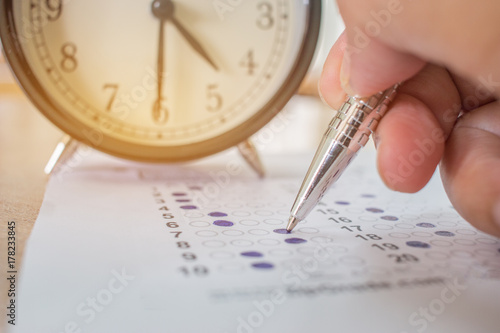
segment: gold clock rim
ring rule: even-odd
[[[245,122],[222,134],[204,141],[185,145],[162,147],[126,142],[104,135],[98,130],[86,125],[67,115],[61,107],[53,102],[38,82],[24,55],[16,29],[12,8],[14,0],[0,0],[0,37],[6,59],[19,85],[23,90],[25,94],[43,115],[60,129],[75,139],[91,147],[111,155],[127,159],[149,162],[176,162],[196,159],[208,156],[225,150],[236,145],[250,137],[274,118],[286,104],[297,90],[306,74],[314,54],[319,34],[321,11],[321,0],[311,0],[307,6],[308,11],[306,26],[301,45],[292,69],[276,93],[264,106]]]

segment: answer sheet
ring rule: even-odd
[[[208,333],[295,332],[483,332],[498,332],[500,328],[500,241],[475,229],[458,215],[447,200],[437,175],[423,191],[412,195],[392,192],[386,189],[376,173],[373,154],[364,151],[305,221],[301,222],[291,234],[284,232],[290,209],[312,156],[295,155],[262,157],[269,175],[260,180],[233,150],[193,163],[166,165],[150,165],[119,160],[92,151],[51,177],[40,213],[27,246],[21,274],[17,324],[11,332],[204,332]]]

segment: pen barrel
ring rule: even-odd
[[[340,176],[357,153],[367,142],[372,134],[376,129],[381,118],[385,113],[396,92],[398,85],[393,87],[368,98],[348,97],[344,103],[330,123],[310,166],[291,210],[291,215],[298,220],[304,219],[316,205],[328,189]]]

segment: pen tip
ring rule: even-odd
[[[295,217],[296,216],[292,216],[294,215],[290,216],[288,222],[286,230],[289,232],[291,232],[296,225],[301,221]]]

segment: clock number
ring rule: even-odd
[[[274,24],[274,19],[272,14],[273,10],[273,9],[272,5],[268,2],[262,2],[257,5],[257,7],[261,15],[257,20],[257,23],[256,21],[258,27],[263,30],[267,30],[272,28]]]
[[[61,52],[63,56],[63,57],[61,61],[61,66],[62,70],[69,73],[70,72],[72,72],[77,69],[78,63],[76,59],[77,48],[75,44],[71,43],[66,43],[62,45]]]
[[[222,96],[217,92],[218,86],[217,84],[209,84],[207,87],[207,97],[208,101],[206,107],[206,109],[210,112],[216,112],[220,110],[222,108],[223,102]]]
[[[168,120],[169,117],[168,110],[163,104],[163,99],[157,99],[154,104],[153,107],[153,112],[152,114],[154,122],[158,124],[165,124]]]
[[[50,21],[55,21],[61,16],[63,7],[63,0],[46,0],[45,3],[47,8],[50,13],[47,14],[47,19]]]
[[[255,70],[258,66],[254,58],[254,54],[253,50],[249,50],[246,54],[245,56],[240,63],[240,66],[246,68],[247,70],[247,74],[251,76],[252,75],[253,75]]]
[[[111,111],[112,106],[115,100],[117,93],[119,89],[119,85],[117,84],[104,84],[103,89],[104,90],[111,90],[111,94],[110,98],[106,107],[106,111]]]

